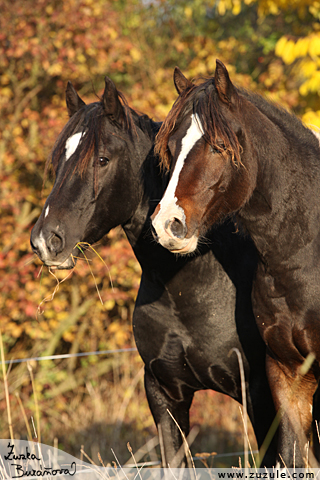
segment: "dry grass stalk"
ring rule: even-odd
[[[127,442],[127,446],[128,450],[131,455],[132,458],[134,462],[134,464],[138,471],[138,477],[139,475],[140,480],[142,480],[141,473],[140,473],[142,468],[145,466],[143,465],[139,468],[136,461],[135,457],[133,453],[133,451],[129,442]],[[137,475],[135,475],[135,479],[137,476]]]
[[[21,412],[25,423],[25,424],[27,431],[27,437],[29,441],[32,441],[32,435],[31,431],[27,417],[25,410],[25,409],[21,400],[20,396],[18,392],[15,393]]]
[[[89,260],[85,254],[83,248],[82,250],[81,245],[90,248],[102,262],[104,264],[108,271],[111,287],[112,291],[114,290],[113,283],[111,277],[110,271],[108,267],[105,262],[99,254],[93,247],[91,244],[84,242],[78,242],[76,246],[80,251],[83,255],[85,259],[90,270],[90,272],[94,280],[94,281],[99,298],[102,305],[104,303],[101,297],[95,277],[89,262]]]
[[[240,373],[241,384],[242,398],[242,408],[244,431],[245,431],[244,440],[244,464],[246,469],[249,464],[248,447],[248,436],[247,407],[246,390],[245,381],[245,377],[243,363],[240,351],[236,348],[233,348],[229,354],[229,355],[233,352],[235,352],[238,358]]]
[[[244,427],[244,431],[247,439],[247,443],[249,447],[250,451],[254,466],[254,467],[257,471],[257,466],[255,460],[254,454],[253,453],[253,449],[252,449],[250,440],[248,435],[248,431],[245,424],[245,420],[243,414],[243,410],[240,405],[239,408],[243,423]]]
[[[74,270],[74,268],[70,271],[66,277],[61,280],[59,280],[52,270],[50,266],[49,268],[49,272],[55,279],[57,283],[56,287],[54,289],[53,293],[43,299],[38,306],[37,312],[37,316],[42,314],[44,312],[41,310],[41,306],[45,303],[53,300],[53,299],[55,295],[59,289],[61,284],[67,280],[72,274]]]
[[[185,454],[189,468],[193,468],[193,469],[195,473],[195,479],[196,477],[195,466],[194,464],[192,455],[190,450],[189,445],[184,433],[181,428],[180,426],[170,411],[167,408],[167,411],[170,416],[176,425],[181,435],[183,441],[183,445],[185,450]]]
[[[6,405],[8,421],[9,431],[11,440],[15,439],[14,438],[12,423],[12,422],[9,393],[7,375],[5,364],[4,351],[3,345],[2,334],[1,329],[0,332],[0,338],[1,358],[2,368],[4,384],[5,391]]]
[[[155,463],[158,459],[157,455],[155,451],[155,447],[160,444],[160,432],[158,437],[156,436],[147,441],[146,443],[135,452],[135,460],[137,463],[147,454],[149,454],[151,458],[153,455]],[[130,465],[130,460],[129,460],[125,463],[124,467],[128,466],[129,463]]]
[[[81,446],[81,450],[80,450],[82,458],[82,460],[84,455],[89,461],[94,468],[92,468],[98,475],[104,479],[107,478],[109,479],[110,478],[107,474],[105,475],[102,473],[100,469],[94,462],[86,453],[83,449],[83,446]],[[86,468],[90,468],[92,467],[88,467]]]
[[[40,419],[40,413],[37,395],[35,385],[34,379],[33,370],[29,362],[27,362],[27,367],[30,375],[32,386],[34,397],[35,410],[37,425],[36,435],[37,439],[38,442],[41,443],[41,438]]]
[[[116,460],[118,466],[126,479],[129,480],[123,469],[123,468],[120,463],[113,449],[111,448],[112,453],[114,456]]]

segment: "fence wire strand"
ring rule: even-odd
[[[8,364],[14,364],[33,361],[39,361],[50,360],[63,359],[75,357],[81,357],[95,355],[105,355],[118,353],[127,352],[138,351],[135,347],[131,348],[126,348],[110,350],[99,351],[68,354],[64,354],[47,356],[43,356],[30,358],[16,359],[7,360],[3,363]]]

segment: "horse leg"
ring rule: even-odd
[[[266,365],[267,374],[275,406],[278,413],[279,424],[278,441],[278,452],[280,464],[286,467],[291,468],[295,467],[300,468],[305,467],[307,463],[314,467],[318,465],[311,450],[308,447],[311,435],[312,425],[312,403],[314,391],[316,390],[317,382],[312,374],[306,374],[303,378],[299,373],[299,365],[296,370],[298,372],[294,375],[282,364],[267,354]]]
[[[182,467],[187,465],[186,458],[181,448],[183,441],[180,431],[177,425],[178,424],[186,438],[189,432],[189,411],[193,397],[193,393],[181,401],[176,401],[169,397],[159,384],[153,375],[147,370],[145,370],[145,387],[149,406],[158,429],[163,469],[169,466],[172,468]]]
[[[248,402],[248,413],[253,427],[257,442],[259,451],[262,456],[260,459],[260,468],[271,467],[276,464],[277,444],[277,435],[268,436],[271,426],[275,418],[276,414],[271,393],[268,382],[266,377],[261,375],[261,370],[250,375]],[[265,370],[265,365],[262,366]]]
[[[313,398],[313,425],[312,423],[313,431],[313,446],[314,454],[318,462],[320,462],[320,386],[318,386]]]

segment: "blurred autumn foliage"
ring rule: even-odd
[[[53,184],[49,182],[42,188],[44,163],[57,136],[67,120],[64,96],[65,85],[69,79],[87,102],[94,101],[102,88],[104,76],[108,75],[125,94],[131,106],[159,120],[163,119],[176,97],[172,80],[173,69],[177,64],[189,78],[213,75],[216,57],[225,62],[237,84],[266,94],[272,99],[293,110],[308,124],[320,127],[320,2],[312,0],[127,0],[38,0],[34,2],[22,0],[3,0],[1,5],[0,54],[0,213],[0,319],[6,359],[132,347],[131,318],[140,275],[140,268],[133,256],[129,245],[120,230],[115,230],[96,247],[107,266],[92,254],[89,265],[84,260],[51,298],[57,282],[32,254],[29,245],[30,231]],[[30,374],[25,364],[12,367],[9,376],[9,387],[15,436],[26,436],[26,426],[23,420],[23,408],[28,419],[35,414],[35,399],[40,411],[42,440],[50,444],[57,435],[62,446],[72,453],[90,438],[91,429],[96,440],[90,443],[91,452],[104,451],[107,433],[113,441],[121,438],[121,426],[128,424],[139,431],[137,446],[155,432],[143,392],[142,362],[135,352],[112,357],[94,357],[31,363],[35,378],[35,388],[31,387]],[[0,437],[8,437],[5,396],[0,392]],[[217,413],[208,415],[206,422],[228,429]],[[195,408],[195,418],[204,416]],[[99,301],[98,288],[104,304]],[[215,399],[211,394],[208,405]],[[60,279],[68,275],[59,273]]]

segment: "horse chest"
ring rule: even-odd
[[[165,284],[159,278],[159,271],[155,277],[144,272],[134,315],[134,333],[139,352],[147,367],[162,386],[174,398],[181,400],[183,388],[196,390],[209,388],[226,393],[238,399],[239,385],[237,355],[228,356],[230,350],[235,347],[242,351],[237,328],[243,328],[235,322],[235,311],[236,293],[234,285],[221,266],[212,255],[208,254],[205,259],[197,258],[186,264]],[[247,310],[246,321],[251,315],[251,310]],[[247,362],[243,354],[246,371]],[[193,281],[197,278],[198,282]]]
[[[183,344],[186,338],[175,333],[170,333],[166,337],[158,356],[149,363],[149,367],[153,375],[170,396],[176,400],[180,401],[183,397],[185,389],[195,391],[202,389],[213,389],[237,397],[239,380],[235,374],[236,368],[234,368],[233,361],[224,361],[229,357],[220,355],[214,358],[210,354],[206,348],[202,349],[199,345],[193,345],[187,348]]]
[[[238,391],[237,385],[238,381],[234,372],[238,372],[238,366],[236,362],[236,356],[227,356],[232,347],[241,349],[235,328],[227,329],[223,321],[219,327],[219,317],[213,320],[203,315],[200,323],[196,315],[192,316],[193,323],[199,322],[190,329],[183,323],[184,318],[174,314],[174,310],[169,308],[168,303],[165,309],[163,299],[159,303],[155,302],[151,305],[141,305],[137,307],[134,316],[134,334],[139,352],[145,363],[147,368],[172,398],[179,400],[183,398],[184,389],[195,391],[208,388],[223,392],[235,397]]]

